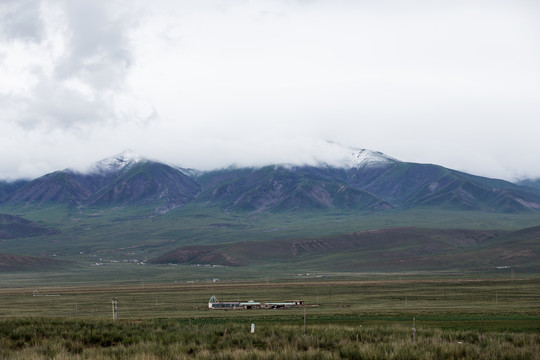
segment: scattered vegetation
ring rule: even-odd
[[[502,333],[459,330],[448,331],[435,328],[419,328],[414,339],[410,327],[403,324],[395,325],[356,326],[327,324],[323,325],[309,325],[304,332],[303,326],[279,323],[257,322],[254,334],[250,333],[250,324],[233,322],[217,323],[207,322],[190,324],[184,319],[148,320],[138,322],[41,319],[3,320],[0,324],[0,358],[9,359],[47,358],[54,359],[217,359],[436,359],[538,359],[540,355],[540,335],[506,331]]]
[[[0,289],[0,359],[296,359],[540,359],[540,335],[539,280],[535,278],[499,280],[440,280],[426,279],[355,281],[338,281],[316,280],[286,283],[246,283],[175,285],[152,284],[133,286],[102,286],[44,287],[37,289],[8,288]],[[208,299],[214,294],[223,300],[231,299],[282,300],[302,297],[311,306],[304,309],[272,310],[214,311],[207,308]],[[119,320],[113,321],[111,314],[111,297],[119,297]],[[255,324],[255,333],[250,333],[251,324]]]

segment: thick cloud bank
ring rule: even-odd
[[[333,160],[325,140],[332,140],[344,145],[377,150],[404,161],[429,162],[486,176],[510,179],[540,176],[536,158],[540,151],[540,37],[540,5],[530,0],[469,1],[353,1],[341,0],[283,1],[135,1],[3,0],[0,9],[0,179],[31,177],[66,167],[79,167],[129,148],[143,155],[184,166],[205,169],[230,165],[259,165],[267,163],[310,163],[318,159]]]

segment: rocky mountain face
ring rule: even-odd
[[[464,210],[479,210],[509,212],[530,211],[540,210],[540,193],[506,181],[475,176],[435,165],[399,162],[384,167],[363,169],[355,168],[348,170],[347,174],[349,183],[353,186],[361,188],[383,198],[396,206],[407,208],[424,206],[433,207],[431,206]]]
[[[158,202],[167,207],[173,207],[180,206],[195,199],[200,190],[200,186],[188,176],[177,170],[169,166],[151,161],[143,161],[135,164],[126,169],[122,170],[107,183],[87,199],[87,204],[100,206],[115,205],[138,204],[152,204]]]
[[[228,210],[244,210],[256,212],[309,209],[327,209],[336,208],[343,209],[368,210],[387,209],[393,207],[389,203],[373,194],[358,188],[350,186],[340,175],[340,170],[328,168],[268,166],[263,168],[247,169],[230,169],[211,172],[204,175],[199,180],[203,187],[203,191],[198,200],[222,204]]]
[[[114,162],[108,159],[99,163],[87,173],[80,173],[69,170],[58,171],[41,177],[27,183],[4,196],[4,203],[13,204],[22,204],[39,206],[47,204],[65,204],[69,206],[120,206],[150,204],[168,208],[173,208],[194,200],[201,187],[192,179],[179,170],[164,164],[147,160],[128,158],[121,153]]]
[[[0,181],[0,203],[4,201],[9,195],[13,193],[19,188],[23,186],[29,182],[28,180],[17,180],[19,181],[10,182],[4,181]]]
[[[163,211],[190,203],[220,207],[225,211],[265,212],[272,211],[316,211],[334,209],[349,211],[374,211],[423,207],[504,212],[540,211],[540,189],[511,183],[501,180],[479,177],[434,165],[401,162],[383,154],[363,149],[351,149],[350,153],[340,164],[309,166],[275,165],[256,168],[230,168],[206,172],[184,169],[144,159],[135,154],[128,152],[100,161],[89,172],[81,173],[68,170],[54,172],[28,182],[10,183],[0,183],[0,203],[15,205],[20,204],[38,206],[49,204],[65,204],[71,207],[149,205]]]
[[[519,185],[540,189],[540,178],[536,179],[525,179],[518,182]]]

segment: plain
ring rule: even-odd
[[[87,286],[24,288],[5,288],[1,290],[2,301],[0,327],[1,357],[7,359],[38,358],[63,359],[117,359],[121,358],[154,359],[202,358],[207,359],[340,359],[424,359],[437,358],[460,359],[538,359],[540,352],[540,295],[538,291],[540,279],[532,277],[475,280],[471,279],[415,279],[397,277],[393,279],[336,280],[311,278],[293,282],[243,282],[188,284],[144,284],[117,286]],[[208,310],[207,303],[212,294],[223,300],[250,300],[271,301],[290,299],[304,299],[308,307],[284,310]],[[118,320],[112,320],[111,298],[118,298]],[[250,333],[251,324],[255,324],[255,334]]]

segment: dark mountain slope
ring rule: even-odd
[[[94,190],[91,184],[85,176],[69,171],[57,171],[34,180],[19,188],[7,197],[6,202],[14,204],[33,204],[37,205],[48,204],[55,204],[59,203],[73,206],[82,204]]]
[[[352,210],[427,207],[462,210],[474,210],[502,212],[540,211],[540,194],[523,187],[505,181],[474,176],[435,165],[408,163],[392,161],[346,168],[320,167],[299,167],[269,166],[257,169],[227,169],[208,173],[200,178],[203,188],[202,196],[198,200],[221,203],[226,209],[254,211],[297,209],[328,209],[335,208]]]
[[[150,161],[142,161],[125,168],[118,173],[111,182],[89,197],[87,204],[100,206],[113,205],[146,204],[151,204],[158,203],[168,207],[174,207],[182,205],[193,200],[200,190],[200,186],[188,176],[178,170],[166,165]]]
[[[4,202],[8,196],[14,192],[18,189],[25,185],[30,181],[27,180],[19,180],[11,182],[1,181],[0,182],[0,203]]]
[[[348,177],[347,181],[352,186],[363,189],[383,197],[389,201],[399,204],[406,203],[409,199],[414,198],[416,193],[437,180],[442,180],[445,184],[444,177],[448,175],[444,168],[425,164],[393,163],[386,166],[376,167],[350,168],[347,172]]]
[[[403,209],[425,207],[458,210],[474,210],[505,213],[540,211],[540,191],[532,187],[521,186],[506,181],[475,176],[435,165],[401,162],[378,153],[356,149],[342,167],[322,166],[267,166],[259,168],[224,169],[203,173],[193,170],[188,172],[197,176],[188,176],[182,170],[157,162],[145,160],[129,151],[98,162],[91,172],[83,174],[67,170],[54,172],[29,182],[16,185],[0,184],[0,202],[12,205],[25,205],[62,204],[74,207],[95,206],[118,206],[137,205],[154,206],[163,211],[190,203],[195,203],[199,206],[219,207],[226,211],[255,212],[304,211],[321,211],[337,209],[344,211],[364,211],[383,210],[392,208]]]
[[[187,246],[176,249],[150,261],[150,263],[215,264],[229,266],[287,266],[292,269],[299,268],[317,271],[359,272],[428,271],[468,271],[495,272],[510,268],[521,272],[538,271],[540,267],[540,226],[513,232],[501,231],[480,231],[448,229],[401,228],[366,231],[318,238],[302,238],[232,243],[203,246]]]
[[[0,253],[0,271],[43,271],[57,269],[65,267],[71,264],[67,261],[55,260],[47,258],[26,256],[14,255],[10,254]]]
[[[517,183],[518,185],[523,186],[529,187],[534,189],[540,191],[540,178],[536,179],[528,179],[522,180]]]
[[[363,190],[352,188],[347,184],[339,181],[334,175],[335,170],[322,168],[304,167],[267,166],[262,168],[250,169],[228,169],[207,173],[200,179],[203,184],[203,192],[197,201],[219,203],[229,210],[262,211],[310,210],[337,208],[344,209],[369,210],[390,208],[389,204],[383,200]]]
[[[0,214],[0,239],[7,239],[29,237],[44,235],[49,235],[57,233],[57,231],[42,226],[36,223],[20,217],[6,214]]]
[[[539,260],[540,258],[540,226],[528,228],[508,233],[498,238],[496,242],[485,246],[483,250],[484,253],[483,258],[487,263],[497,267],[510,267],[514,268],[533,267],[540,268]]]
[[[10,193],[5,195],[4,203],[16,205],[20,204],[27,205],[61,204],[69,206],[109,206],[146,204],[164,206],[168,208],[177,207],[193,200],[200,190],[200,186],[188,176],[179,170],[160,163],[150,161],[126,162],[116,169],[101,169],[97,171],[83,174],[67,170],[51,173],[29,182],[22,186],[12,188]]]
[[[357,270],[367,264],[395,262],[407,261],[412,269],[419,258],[430,259],[449,253],[473,251],[481,244],[493,241],[504,233],[500,231],[482,231],[441,229],[397,228],[365,231],[321,238],[289,239],[233,243],[204,246],[190,246],[182,247],[151,260],[152,263],[201,263],[234,266],[273,263],[313,263],[319,270],[327,270],[339,268],[343,271]],[[436,268],[438,263],[434,260],[431,265]],[[388,270],[393,268],[387,264]]]
[[[435,165],[407,163],[392,163],[385,167],[369,168],[353,168],[348,171],[348,181],[350,185],[372,193],[399,207],[406,208],[422,206],[449,208],[465,210],[481,210],[506,212],[535,211],[540,209],[540,196],[534,192],[506,181],[486,178],[470,175]]]

